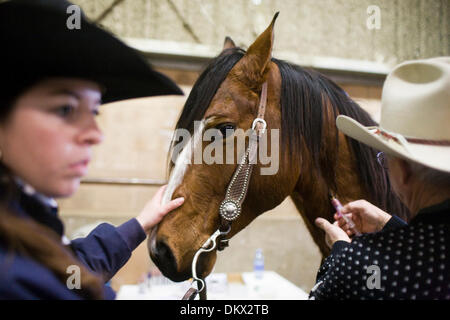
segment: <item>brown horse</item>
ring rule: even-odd
[[[234,129],[250,129],[256,116],[263,83],[267,82],[267,105],[265,115],[268,130],[267,135],[270,141],[271,129],[280,129],[279,168],[275,175],[260,175],[261,162],[255,164],[241,215],[233,222],[229,238],[236,234],[261,214],[279,205],[286,197],[291,196],[316,244],[325,256],[329,251],[322,232],[314,226],[314,221],[318,216],[331,220],[334,212],[328,196],[332,191],[344,203],[357,199],[365,199],[386,210],[406,219],[407,211],[392,192],[387,174],[377,162],[375,151],[353,140],[347,138],[336,129],[335,120],[338,114],[347,115],[366,125],[375,125],[374,121],[336,84],[321,74],[271,57],[275,17],[270,25],[246,51],[236,47],[230,38],[226,39],[224,49],[209,65],[196,81],[179,118],[176,129],[184,129],[192,134],[205,132],[208,128],[216,128],[223,134],[221,143],[225,144],[237,137],[228,133]],[[191,263],[195,253],[219,226],[219,208],[237,164],[184,164],[178,159],[192,157],[187,148],[194,145],[200,151],[208,146],[205,142],[191,141],[171,166],[171,173],[166,198],[185,197],[185,202],[181,207],[166,216],[150,236],[148,245],[151,258],[166,276],[175,281],[181,281],[191,277]],[[204,277],[210,273],[216,260],[216,250],[199,258],[197,272]],[[195,128],[194,121],[201,121],[205,125]]]

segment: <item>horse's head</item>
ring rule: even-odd
[[[262,164],[259,158],[253,169],[246,198],[242,205],[242,211],[238,219],[233,222],[229,238],[239,232],[260,214],[275,207],[285,199],[294,189],[298,177],[295,173],[296,165],[278,166],[284,161],[283,154],[278,148],[278,135],[275,129],[281,129],[280,99],[281,79],[277,65],[271,61],[275,16],[271,24],[245,52],[235,47],[231,39],[226,39],[223,52],[214,60],[197,81],[186,103],[177,125],[177,129],[183,129],[190,134],[191,140],[184,137],[184,147],[172,163],[171,173],[166,194],[166,200],[182,196],[186,199],[182,206],[165,217],[149,238],[149,248],[152,259],[167,277],[179,281],[191,277],[191,264],[194,254],[210,236],[218,229],[220,223],[219,207],[224,198],[229,183],[248,142],[245,136],[257,115],[263,82],[267,82],[267,104],[265,114],[267,125],[265,144],[268,163]],[[201,275],[206,276],[211,271],[216,259],[216,252],[201,256],[197,268]],[[208,132],[212,132],[214,142],[206,141]],[[234,150],[233,154],[228,154],[227,150]],[[245,141],[243,146],[237,141]],[[265,167],[266,173],[260,174]]]
[[[329,251],[322,232],[314,227],[314,220],[320,216],[331,220],[334,212],[329,200],[329,194],[334,193],[344,202],[364,198],[385,210],[407,218],[407,211],[392,192],[386,172],[378,167],[375,150],[346,137],[337,131],[335,120],[338,114],[350,116],[366,126],[376,125],[369,114],[358,106],[337,84],[318,72],[288,63],[271,57],[275,16],[271,24],[255,41],[246,52],[235,47],[231,39],[227,38],[223,52],[212,61],[196,82],[186,102],[176,127],[176,135],[172,144],[171,173],[164,201],[183,196],[186,200],[181,207],[166,216],[150,236],[148,245],[152,259],[165,275],[172,279],[180,281],[191,277],[191,263],[196,252],[219,227],[222,221],[219,215],[219,208],[226,195],[228,186],[249,141],[247,134],[260,110],[259,105],[263,90],[263,83],[267,83],[267,102],[264,116],[267,126],[266,134],[258,143],[257,161],[250,179],[248,191],[239,217],[233,221],[229,238],[236,234],[262,213],[275,207],[290,195],[303,217],[308,230],[324,255]],[[204,277],[211,272],[216,258],[216,251],[201,255],[197,265],[197,274]]]

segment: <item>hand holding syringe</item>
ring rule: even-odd
[[[360,236],[361,234],[357,228],[356,228],[355,224],[352,220],[352,219],[347,216],[340,211],[344,208],[340,202],[336,197],[332,196],[331,197],[331,202],[336,210],[339,218],[341,217],[344,219],[348,226],[350,230],[352,230],[356,236]]]

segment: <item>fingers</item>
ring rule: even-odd
[[[316,226],[325,231],[326,232],[328,232],[330,228],[331,224],[325,219],[321,218],[317,218],[315,221]]]
[[[184,203],[184,197],[178,197],[180,198],[173,199],[167,203],[162,205],[160,209],[161,209],[161,214],[164,215],[174,210],[180,206]],[[167,188],[168,185],[166,184],[159,189],[155,195],[155,198],[159,200],[158,203],[161,203],[164,193]]]
[[[339,227],[343,228],[346,227],[348,228],[346,220],[341,216],[339,216],[336,212],[334,216],[334,218],[338,223]],[[349,219],[353,219],[353,215],[350,213],[344,215]]]
[[[357,200],[347,203],[346,206],[345,204],[341,210],[342,213],[349,213],[353,211],[357,211],[361,209],[363,206],[364,200]]]
[[[333,217],[339,224],[340,227],[344,226],[346,223],[345,219],[341,218],[343,217],[341,216],[336,213],[335,213]]]
[[[158,190],[156,194],[163,194],[163,193],[167,188],[168,185],[166,184],[162,186],[158,189]]]
[[[343,207],[341,210],[342,213],[346,213],[363,211],[366,210],[367,207],[372,206],[372,204],[365,200],[361,199],[359,200],[358,200],[350,202],[343,206]]]
[[[355,207],[354,202],[349,202],[351,203],[348,203],[342,207],[341,212],[342,214],[349,213],[354,210],[355,210]]]
[[[355,234],[353,230],[349,228],[349,227],[346,221],[342,216],[338,216],[337,212],[334,216],[335,221],[333,224],[339,227],[343,230],[345,231],[348,236],[352,236]],[[352,215],[350,212],[349,214],[345,214],[345,216],[351,219],[352,219]]]
[[[184,203],[184,197],[180,197],[170,201],[166,204],[162,206],[162,212],[164,215],[174,210],[180,206]]]
[[[152,203],[155,205],[159,205],[162,203],[162,199],[165,191],[167,187],[167,183],[166,185],[164,185],[158,189],[150,201]]]
[[[154,198],[157,199],[158,199],[158,203],[160,203],[164,194],[164,193],[167,188],[167,184],[159,188],[155,194]]]
[[[325,231],[325,242],[327,245],[330,249],[333,243],[330,240],[330,233],[331,233],[328,227],[332,225],[326,220],[322,218],[317,218],[315,221],[316,226]]]
[[[161,203],[162,198],[167,187],[167,184],[158,189],[156,193],[148,203],[145,206],[141,212],[136,218],[141,225],[143,229],[146,233],[163,219],[165,215],[174,210],[180,206],[184,203],[184,198],[182,197],[172,200],[165,204]]]
[[[351,241],[347,234],[338,226],[339,222],[337,221],[336,221],[332,224],[325,219],[321,218],[317,218],[315,221],[316,226],[325,231],[326,235],[325,237],[325,241],[330,247],[337,241],[341,240],[349,242]]]

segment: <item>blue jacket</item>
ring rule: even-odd
[[[78,259],[92,271],[98,274],[102,274],[107,282],[128,261],[133,250],[147,237],[137,220],[134,218],[117,227],[104,223],[95,228],[87,237],[73,240],[70,244]],[[0,299],[82,299],[75,290],[71,290],[55,276],[52,272],[43,265],[25,256],[16,253],[9,252],[4,244],[0,240]],[[57,209],[44,202],[34,194],[27,194],[22,190],[18,198],[10,204],[10,209],[25,219],[30,218],[52,229],[62,237],[64,233],[63,225],[57,214]],[[115,292],[106,284],[104,288],[106,299],[115,299]],[[68,277],[72,273],[68,272]]]

